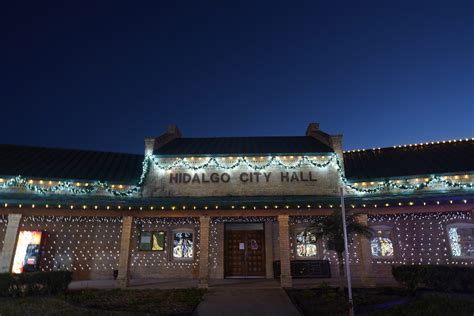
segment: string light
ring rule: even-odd
[[[332,165],[336,168],[340,179],[347,189],[355,193],[367,194],[393,190],[408,191],[415,191],[431,187],[462,189],[470,189],[474,188],[474,183],[461,182],[434,175],[424,178],[424,181],[415,181],[415,184],[405,183],[400,183],[400,180],[387,180],[376,183],[372,181],[369,184],[373,187],[367,187],[367,182],[362,182],[363,189],[357,183],[353,183],[345,177],[341,160],[337,154],[333,153],[326,156],[326,160],[322,162],[317,162],[314,157],[303,156],[297,158],[293,157],[292,162],[286,163],[287,157],[279,157],[273,156],[262,162],[251,163],[246,157],[237,158],[234,162],[228,164],[222,158],[223,164],[215,157],[208,158],[204,163],[195,163],[194,160],[185,158],[177,158],[172,160],[159,158],[149,155],[145,157],[142,166],[142,173],[140,179],[136,185],[130,187],[126,190],[114,190],[115,185],[110,185],[105,182],[98,181],[86,186],[78,186],[73,183],[67,181],[51,186],[37,185],[33,184],[33,180],[28,180],[20,176],[8,180],[0,184],[0,189],[10,189],[16,187],[22,187],[29,191],[40,194],[64,192],[79,195],[97,194],[101,192],[105,192],[115,196],[129,197],[136,196],[140,192],[144,182],[149,172],[151,164],[155,168],[166,171],[178,168],[185,168],[193,171],[210,168],[218,168],[222,170],[226,170],[235,169],[243,166],[255,170],[263,170],[270,167],[276,167],[293,170],[304,166],[322,169]]]
[[[23,216],[21,223],[21,230],[40,230],[46,233],[47,246],[43,252],[40,261],[39,267],[41,271],[61,270],[80,271],[87,271],[96,277],[112,277],[113,271],[118,269],[118,260],[120,253],[120,243],[122,224],[122,219],[119,217],[96,217],[68,216]],[[1,226],[6,227],[7,222],[6,216],[2,219],[0,216],[0,222]]]
[[[176,268],[180,268],[180,277],[184,271],[188,271],[188,277],[192,277],[192,272],[198,265],[200,252],[199,243],[200,237],[199,220],[195,218],[134,218],[133,237],[134,242],[130,250],[131,259],[130,266],[133,267],[132,272],[134,275],[141,276],[149,275],[149,273],[167,273],[165,269]],[[193,241],[194,245],[194,255],[192,260],[173,260],[169,252],[171,249],[168,242],[172,237],[173,231],[178,231],[181,229],[189,229],[196,234]],[[163,251],[138,251],[138,239],[141,231],[165,231],[165,236],[172,236],[170,237],[165,238],[165,243]],[[145,271],[141,269],[146,269]]]
[[[378,264],[445,264],[470,265],[474,264],[474,258],[470,259],[455,259],[454,254],[450,256],[450,247],[448,237],[447,225],[459,223],[472,223],[471,212],[460,212],[426,213],[415,213],[391,215],[368,215],[368,225],[380,225],[387,226],[392,228],[394,246],[396,244],[394,258],[385,258],[383,259],[373,258],[372,262]]]
[[[466,138],[464,139],[460,139],[456,140],[456,139],[451,140],[424,142],[426,143],[418,143],[399,145],[395,145],[391,147],[383,148],[377,147],[379,148],[374,148],[371,150],[375,151],[378,151],[390,148],[396,149],[398,148],[417,147],[421,147],[431,145],[439,144],[452,143],[461,142],[466,141],[464,142],[474,141],[474,138]],[[370,150],[371,149],[355,149],[353,150],[349,150],[343,152],[346,153],[362,152]]]

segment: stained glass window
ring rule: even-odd
[[[313,232],[304,230],[306,231],[297,232],[296,237],[296,252],[297,256],[302,257],[312,257],[317,256],[317,240],[315,235]]]
[[[390,236],[391,230],[390,228],[385,228],[383,229],[375,229],[376,233],[371,240],[371,252],[373,257],[393,257],[394,253],[394,249],[392,240]]]
[[[173,234],[173,257],[179,259],[189,259],[193,258],[193,233],[185,231],[174,231]]]
[[[448,226],[448,234],[451,251],[453,257],[474,258],[474,224],[462,223],[464,224],[454,224]]]

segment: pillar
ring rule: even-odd
[[[280,262],[281,276],[280,274],[281,287],[287,288],[288,287],[292,287],[292,281],[290,261],[290,253],[289,230],[289,215],[278,215],[279,233],[279,242],[280,258]]]
[[[4,243],[0,259],[0,273],[5,272],[11,272],[17,242],[19,227],[22,216],[21,214],[8,214],[8,222],[4,240]]]
[[[215,251],[217,263],[217,267],[215,267],[215,278],[220,279],[224,279],[224,269],[225,261],[224,254],[225,250],[224,249],[225,227],[224,223],[220,222],[221,223],[216,223],[217,237],[217,248]]]
[[[372,270],[372,257],[370,245],[370,240],[364,236],[358,235],[357,237],[360,245],[359,252],[360,279],[363,286],[374,286],[374,277],[371,272]],[[368,218],[367,214],[360,214],[357,218],[357,222],[364,225],[368,225]]]
[[[122,223],[122,231],[120,248],[119,261],[117,283],[118,288],[125,288],[128,286],[130,277],[129,274],[130,250],[132,233],[133,216],[124,216]]]
[[[200,243],[199,241],[200,246],[199,267],[199,279],[198,288],[208,288],[209,280],[209,246],[210,224],[210,220],[209,216],[201,216],[200,219]]]
[[[274,277],[273,264],[274,259],[273,258],[273,241],[272,222],[270,221],[266,221],[265,224],[264,228],[265,234],[265,249],[266,271],[266,278],[269,279],[273,279]]]

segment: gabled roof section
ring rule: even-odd
[[[344,152],[344,158],[345,172],[347,179],[352,180],[379,179],[410,176],[439,174],[462,173],[467,173],[474,172],[474,138],[464,140],[439,142],[433,143],[391,147],[378,149],[358,151]]]
[[[4,145],[0,144],[0,176],[7,177],[20,175],[24,177],[46,179],[56,179],[85,180],[94,181],[96,180],[119,183],[134,184],[138,182],[142,172],[143,155],[68,149],[10,145]]]
[[[273,137],[232,137],[210,138],[177,138],[162,146],[154,150],[153,154],[162,156],[223,155],[252,155],[275,154],[295,154],[318,153],[332,153],[333,149],[314,138],[309,136],[295,136],[283,137],[275,136]]]

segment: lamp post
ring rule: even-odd
[[[348,239],[347,235],[346,216],[345,211],[344,194],[342,186],[340,189],[341,207],[341,209],[343,229],[344,245],[345,249],[344,254],[345,252],[345,267],[347,279],[348,292],[349,304],[349,310],[350,316],[354,315],[353,301],[352,294],[351,279],[349,262]]]

